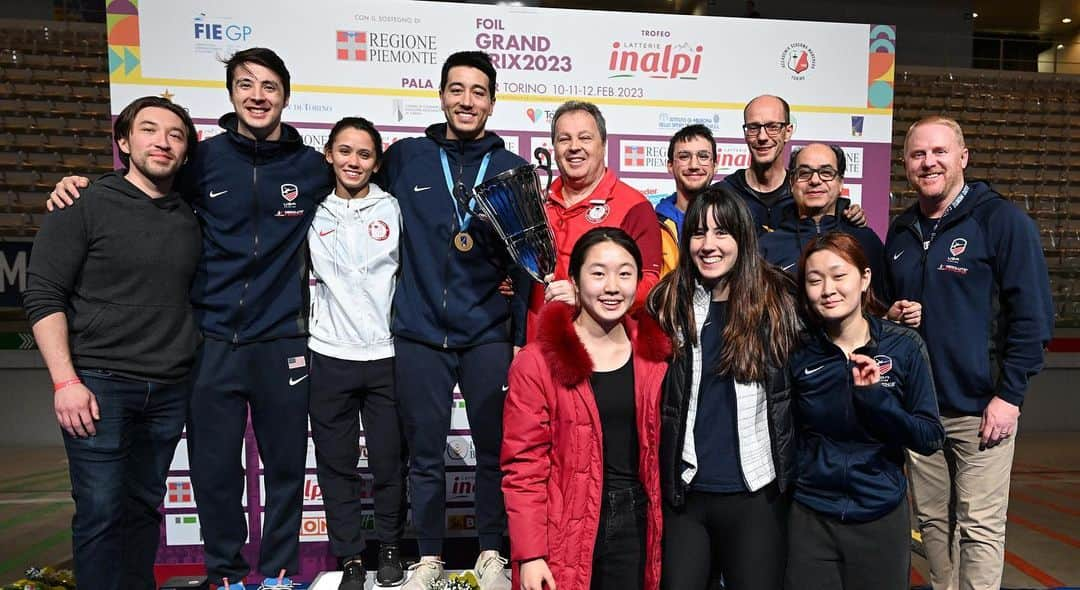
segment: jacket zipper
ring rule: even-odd
[[[448,338],[449,334],[447,300],[450,262],[457,232],[463,230],[457,226],[458,220],[456,213],[451,213],[455,216],[452,220],[452,230],[451,247],[447,251],[446,264],[444,265],[443,286],[442,301],[444,334],[443,349],[448,348]],[[459,140],[459,174],[457,179],[458,183],[463,184],[462,181],[464,173],[464,142]],[[456,198],[452,191],[454,187],[450,187],[451,191],[450,198],[455,199]]]
[[[252,222],[254,227],[253,236],[253,241],[252,260],[250,268],[257,264],[259,239],[258,234],[258,215],[257,166],[258,143],[256,140],[255,145],[252,167],[252,183],[253,211]],[[250,282],[250,270],[246,274],[244,283],[239,300],[236,323],[234,327],[233,344],[234,346],[238,345],[239,337],[238,337],[245,298]]]

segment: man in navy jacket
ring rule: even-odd
[[[920,201],[893,221],[885,244],[892,289],[898,299],[922,302],[921,332],[928,347],[946,439],[943,451],[928,457],[908,454],[913,497],[931,569],[931,579],[934,589],[955,588],[954,577],[964,589],[999,588],[1003,564],[1007,503],[1017,421],[1031,377],[1042,368],[1044,349],[1052,335],[1053,317],[1047,270],[1034,221],[983,182],[966,182],[963,171],[969,157],[959,125],[950,118],[936,116],[919,120],[908,130],[903,154],[909,181],[917,193]],[[954,534],[959,536],[959,554],[952,552]]]
[[[462,52],[451,55],[443,65],[439,96],[447,122],[428,127],[424,137],[401,140],[391,146],[384,157],[382,187],[398,198],[404,225],[402,268],[394,301],[395,373],[400,411],[410,454],[410,498],[421,558],[404,588],[428,589],[430,582],[443,576],[441,555],[446,526],[445,452],[450,425],[453,385],[459,383],[466,405],[476,459],[476,521],[480,552],[475,569],[482,590],[509,590],[510,583],[503,570],[507,561],[500,556],[506,525],[499,461],[502,435],[502,413],[508,370],[514,347],[524,344],[526,300],[530,277],[513,264],[500,238],[488,223],[473,216],[453,197],[506,170],[525,165],[524,159],[505,149],[502,139],[484,128],[494,106],[496,73],[486,53]],[[516,296],[509,298],[499,293],[499,284],[509,275],[514,279]]]
[[[196,356],[187,432],[192,482],[196,495],[208,577],[220,588],[240,590],[251,568],[241,552],[248,538],[248,518],[241,502],[245,486],[241,456],[249,411],[262,459],[266,492],[258,568],[263,588],[288,588],[299,567],[299,537],[307,444],[308,370],[307,358],[306,235],[317,206],[333,188],[333,178],[322,154],[304,145],[298,131],[280,120],[290,94],[290,75],[282,59],[268,48],[251,48],[235,53],[226,63],[226,87],[235,111],[218,120],[224,132],[203,142],[185,169],[181,189],[202,229],[202,252],[192,284],[191,301],[204,341]],[[68,178],[59,183],[51,201],[59,207],[64,195],[78,196],[75,188],[87,180]]]
[[[841,197],[847,157],[839,146],[813,143],[792,151],[788,175],[794,202],[782,208],[779,227],[760,236],[759,249],[766,260],[794,276],[804,246],[816,236],[832,231],[839,231],[853,236],[860,244],[869,262],[872,273],[871,284],[876,298],[887,307],[891,304],[885,273],[884,248],[880,238],[871,228],[854,225],[844,215],[850,204],[849,200]]]

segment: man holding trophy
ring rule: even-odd
[[[634,239],[642,255],[642,278],[637,288],[633,309],[639,308],[654,285],[658,282],[662,260],[660,226],[652,206],[640,192],[619,180],[613,171],[606,167],[607,147],[606,123],[599,109],[592,103],[568,100],[555,111],[552,124],[552,141],[560,176],[552,185],[545,204],[548,221],[554,234],[554,244],[557,257],[554,275],[545,287],[531,286],[529,305],[529,341],[536,337],[532,329],[545,302],[554,300],[576,305],[576,294],[569,280],[568,267],[570,254],[578,238],[590,229],[601,226],[622,228]]]
[[[424,137],[399,140],[386,151],[382,186],[399,200],[406,238],[402,240],[402,267],[394,302],[395,370],[400,414],[409,448],[411,502],[421,558],[404,587],[410,590],[424,590],[443,575],[442,545],[446,527],[444,453],[450,426],[453,386],[458,383],[464,396],[476,454],[476,519],[480,552],[475,569],[482,590],[509,590],[510,582],[504,571],[506,560],[500,555],[506,524],[499,463],[506,378],[514,347],[524,344],[525,294],[507,298],[498,292],[499,285],[508,275],[524,286],[530,280],[511,260],[499,236],[489,223],[478,220],[470,203],[474,187],[499,173],[526,165],[520,157],[505,149],[503,141],[484,127],[494,108],[496,73],[486,53],[473,51],[454,53],[443,64],[439,94],[446,122],[428,127]]]

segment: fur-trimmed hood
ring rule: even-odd
[[[550,302],[542,309],[538,326],[537,339],[541,353],[554,378],[564,386],[571,387],[588,379],[593,373],[593,363],[572,324],[577,311],[574,306],[559,302]],[[640,311],[633,316],[627,315],[622,322],[629,335],[635,355],[652,362],[660,362],[669,359],[672,353],[671,342],[655,320],[645,311]]]

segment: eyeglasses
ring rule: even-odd
[[[707,164],[711,162],[715,157],[713,153],[709,151],[704,150],[696,152],[682,151],[675,153],[675,158],[679,163],[687,164],[691,162],[692,158],[696,157],[699,162]]]
[[[745,135],[749,137],[756,137],[764,128],[768,136],[773,137],[779,135],[784,128],[789,125],[789,122],[768,122],[763,124],[759,123],[748,123],[742,125]]]
[[[798,182],[809,182],[816,172],[822,182],[828,182],[833,180],[839,176],[838,171],[832,167],[827,166],[820,168],[800,167],[795,170],[795,177]]]

